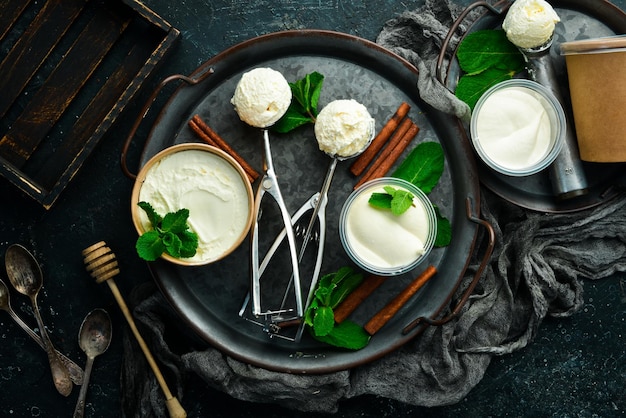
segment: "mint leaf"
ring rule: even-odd
[[[317,299],[315,298],[314,297],[309,306],[305,312],[304,319],[304,323],[310,327],[313,327],[313,318],[316,311],[319,307],[319,304]]]
[[[336,272],[323,275],[320,279],[314,292],[315,296],[304,314],[304,323],[310,328],[310,332],[313,337],[329,344],[347,348],[358,349],[366,345],[369,340],[369,335],[358,325],[353,323],[348,326],[339,325],[335,324],[333,308],[343,301],[347,295],[359,285],[363,279],[362,274],[357,273],[350,267],[342,267]]]
[[[317,309],[314,316],[313,321],[313,331],[316,336],[324,336],[329,334],[332,330],[334,326],[334,316],[333,311],[329,306],[325,306]]]
[[[326,288],[332,285],[335,277],[337,273],[335,272],[333,273],[329,273],[322,276],[318,281],[318,288]]]
[[[166,214],[162,222],[161,227],[164,231],[169,232],[176,234],[182,233],[188,229],[187,221],[189,216],[189,209],[181,209],[176,212]]]
[[[180,253],[180,258],[188,258],[193,257],[196,253],[198,245],[198,235],[195,233],[188,230],[178,234],[181,242]]]
[[[187,258],[195,255],[198,245],[198,236],[194,232],[190,231],[187,222],[189,215],[189,209],[181,209],[173,213],[169,213],[162,217],[158,214],[148,202],[139,202],[138,206],[142,208],[146,213],[153,229],[145,232],[139,237],[135,245],[138,256],[147,261],[154,261],[164,253],[166,253],[176,258]]]
[[[144,210],[147,215],[149,220],[152,225],[159,225],[162,221],[162,220],[161,216],[156,213],[156,212],[150,204],[142,201],[143,202],[138,202],[138,206]]]
[[[406,190],[398,189],[393,195],[391,203],[391,210],[394,215],[400,215],[407,211],[413,204],[414,195]]]
[[[436,213],[437,223],[437,233],[434,244],[435,247],[444,247],[450,244],[452,235],[452,233],[450,221],[441,214],[437,205],[433,205]]]
[[[338,284],[332,293],[329,302],[330,307],[334,309],[355,289],[362,283],[363,279],[363,275],[358,273],[354,273],[350,268],[350,274],[344,277],[342,281]]]
[[[304,125],[315,122],[318,112],[318,105],[324,78],[323,75],[317,72],[312,72],[301,79],[289,84],[292,92],[292,101],[287,111],[283,117],[273,125],[271,129],[276,132],[285,133]]]
[[[342,267],[336,272],[332,275],[332,278],[331,283],[336,285],[340,283],[354,274],[354,272],[352,268],[347,266],[343,266],[345,267]]]
[[[138,239],[136,243],[136,250],[139,256],[143,259],[147,261],[154,261],[160,257],[165,250],[165,246],[161,238],[159,233],[155,230],[150,230],[141,235]]]
[[[328,287],[318,287],[315,292],[315,296],[320,303],[321,306],[328,306],[330,301],[330,298],[332,291],[335,287],[334,283],[333,285],[332,285]]]
[[[371,337],[361,326],[349,320],[345,320],[340,324],[336,324],[328,334],[324,336],[315,336],[318,340],[326,343],[335,346],[352,350],[359,350],[367,345]]]
[[[165,232],[162,237],[166,252],[173,257],[180,258],[180,251],[182,244],[180,239],[177,235],[172,232]]]
[[[438,182],[444,170],[445,160],[443,150],[440,144],[436,142],[423,142],[413,149],[396,170],[393,172],[392,177],[403,179],[413,184],[426,194],[429,194]]]
[[[461,77],[456,88],[455,95],[460,99],[469,105],[472,110],[480,98],[489,88],[498,83],[512,78],[515,72],[511,71],[505,71],[495,68],[490,68],[480,73],[472,75],[465,75]]]
[[[462,41],[457,51],[457,57],[459,65],[464,72],[471,75],[476,74],[491,68],[498,68],[506,71],[517,68],[521,70],[524,66],[524,62],[523,57],[518,48],[509,41],[503,30],[493,30],[487,29],[470,33]]]
[[[314,123],[314,119],[300,111],[291,107],[287,111],[283,117],[273,125],[271,129],[276,132],[281,133],[286,133],[300,126],[305,125],[310,123]]]
[[[382,209],[389,209],[395,215],[400,215],[407,211],[412,206],[414,195],[406,190],[402,189],[396,189],[390,186],[385,186],[384,189],[387,193],[373,192],[369,199],[368,203],[375,207]]]
[[[444,169],[445,161],[443,150],[440,144],[435,142],[424,142],[415,147],[391,176],[403,179],[412,183],[422,190],[424,193],[429,194],[439,181]],[[437,247],[443,247],[449,245],[451,241],[452,234],[450,221],[443,216],[436,205],[433,205],[435,209],[437,220],[437,234],[434,245]]]
[[[511,78],[524,69],[525,65],[523,56],[517,48],[507,38],[503,30],[484,30],[474,32],[466,36],[460,44],[457,53],[459,65],[465,74],[461,76],[454,94],[473,109],[477,101],[487,89],[497,83]]]
[[[368,201],[369,204],[375,207],[382,209],[391,209],[391,202],[393,197],[390,193],[373,192]]]
[[[304,78],[293,83],[289,83],[293,94],[293,98],[301,107],[308,114],[314,118],[317,116],[317,107],[323,83],[324,76],[317,72],[313,72],[306,75]]]

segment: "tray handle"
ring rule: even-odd
[[[509,0],[503,0],[492,5],[485,1],[478,1],[473,3],[466,7],[453,23],[448,32],[444,40],[439,53],[436,66],[436,76],[438,81],[445,86],[447,76],[444,76],[443,71],[443,66],[449,46],[450,42],[456,31],[470,12],[479,7],[483,7],[487,8],[489,12],[499,15],[506,11],[510,7],[511,3]]]
[[[485,228],[488,234],[488,241],[486,249],[480,264],[474,275],[473,279],[456,306],[448,315],[440,319],[433,319],[426,317],[420,317],[412,321],[402,329],[402,334],[406,335],[420,325],[424,323],[428,325],[440,326],[445,324],[458,316],[465,304],[474,290],[489,262],[495,246],[495,232],[492,226],[489,222],[474,215],[472,209],[471,201],[469,197],[466,200],[466,213],[469,220]],[[464,272],[461,273],[461,277],[464,273]]]
[[[180,80],[186,83],[186,85],[195,85],[203,81],[214,72],[213,68],[209,68],[199,75],[189,76],[178,74],[171,75],[163,79],[149,97],[135,121],[125,141],[121,154],[120,162],[123,173],[133,181],[138,176],[130,171],[127,164],[127,156],[130,145],[141,123],[147,114],[156,98],[162,89],[171,82]]]

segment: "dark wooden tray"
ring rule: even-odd
[[[46,208],[50,208],[104,134],[173,45],[180,32],[136,0],[109,1],[99,0],[51,0],[47,1],[3,0],[0,4],[0,155],[0,174]]]

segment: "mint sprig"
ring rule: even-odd
[[[384,189],[386,193],[376,192],[372,193],[368,201],[369,204],[380,209],[389,209],[394,215],[399,216],[406,212],[413,204],[414,195],[406,190],[402,189],[397,189],[390,186],[385,186]]]
[[[419,188],[428,195],[438,183],[444,171],[445,159],[442,147],[438,142],[423,142],[413,149],[397,169],[393,172],[392,177],[403,179],[410,182]],[[437,216],[437,234],[434,247],[444,247],[450,244],[452,234],[450,221],[443,216],[436,205],[433,205]]]
[[[281,133],[286,133],[300,126],[315,122],[318,112],[318,104],[324,78],[323,75],[317,72],[312,72],[301,79],[289,84],[292,92],[292,101],[287,111],[284,116],[271,127],[273,131]]]
[[[503,30],[484,29],[474,32],[466,36],[460,44],[457,53],[457,58],[461,69],[464,73],[459,80],[455,93],[457,97],[469,105],[472,110],[475,106],[477,101],[487,89],[499,82],[509,79],[524,69],[525,63],[522,55],[516,46],[508,40]]]
[[[355,272],[351,267],[342,267],[336,272],[327,274],[321,277],[314,293],[314,297],[305,314],[304,318],[305,324],[309,327],[311,334],[315,339],[334,346],[355,350],[361,349],[368,344],[370,337],[361,326],[349,320],[345,320],[340,324],[335,323],[333,309],[337,307],[345,298],[350,293],[363,281],[363,275]]]
[[[163,217],[157,213],[149,203],[143,201],[138,203],[138,206],[143,209],[146,213],[153,229],[147,231],[140,236],[136,243],[136,250],[139,257],[147,261],[155,261],[164,253],[176,258],[188,258],[195,255],[198,245],[198,238],[197,234],[189,230],[188,220],[189,214],[189,209],[181,209],[175,212],[168,213]]]

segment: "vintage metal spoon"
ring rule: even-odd
[[[88,313],[81,325],[79,333],[79,345],[87,356],[85,371],[84,383],[80,390],[78,399],[73,416],[75,418],[80,418],[84,416],[85,403],[87,390],[93,364],[95,357],[105,352],[108,348],[111,340],[112,328],[110,318],[107,312],[102,309],[95,309]]]
[[[33,331],[13,310],[10,304],[10,296],[8,286],[0,279],[0,309],[6,311],[17,324],[42,348],[46,350],[40,336]],[[83,369],[70,359],[58,351],[57,354],[67,368],[71,379],[74,384],[81,385],[83,381],[84,374]]]
[[[5,255],[5,264],[8,277],[11,283],[18,292],[30,298],[40,331],[42,342],[47,353],[54,384],[59,393],[66,397],[70,395],[73,385],[67,367],[62,363],[47,333],[37,303],[37,297],[43,283],[43,276],[39,265],[31,253],[25,248],[18,244],[13,244],[7,248]]]

